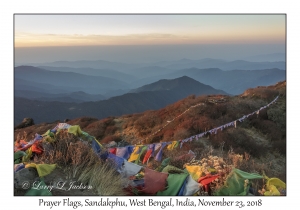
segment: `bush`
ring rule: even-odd
[[[285,137],[285,131],[280,129],[273,121],[267,120],[257,119],[253,119],[252,121],[251,119],[250,125],[257,129],[258,130],[260,130],[263,134],[267,135],[271,142],[272,141],[277,141]]]
[[[110,164],[101,160],[94,152],[91,148],[91,145],[87,142],[80,141],[78,137],[63,131],[57,135],[56,141],[48,146],[49,149],[40,156],[34,159],[35,163],[58,164],[59,167],[62,168],[68,180],[76,180],[82,183],[82,184],[92,186],[98,195],[105,196],[118,196],[125,195],[125,192],[123,191],[123,187],[126,182],[126,180],[122,178]],[[60,177],[63,179],[66,177]]]
[[[238,128],[227,128],[227,130],[220,132],[215,135],[214,134],[210,135],[211,144],[212,144],[215,149],[220,147],[220,146],[224,141],[224,145],[223,149],[227,151],[231,149],[236,153],[240,153],[241,154],[245,152],[246,152],[253,156],[254,157],[259,157],[263,155],[267,152],[269,148],[265,145],[261,143],[259,143],[247,133],[246,133],[244,129],[242,128],[236,127]]]

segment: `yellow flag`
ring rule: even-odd
[[[25,168],[32,167],[36,168],[38,173],[40,177],[43,177],[49,174],[56,168],[56,164],[40,164],[30,163],[25,165]]]

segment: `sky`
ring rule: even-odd
[[[277,53],[285,53],[286,34],[286,16],[282,14],[274,15],[205,15],[201,14],[171,15],[147,15],[143,14],[137,15],[82,15],[30,15],[14,14],[14,30],[15,62],[47,62],[61,60],[103,60],[127,62],[148,62],[186,58],[190,59],[213,58],[232,60],[254,55]]]

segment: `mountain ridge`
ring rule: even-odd
[[[14,74],[15,78],[16,78],[31,82],[39,81],[40,82],[51,83],[51,85],[63,87],[67,90],[73,92],[78,91],[82,91],[86,92],[90,94],[104,94],[109,91],[119,89],[128,88],[128,84],[124,82],[111,78],[99,76],[92,76],[71,72],[50,71],[30,66],[20,66],[15,68]]]
[[[173,90],[180,91],[183,87],[186,88],[198,88],[204,91],[207,91],[207,93],[210,93],[210,89],[213,93],[213,89],[211,86],[203,84],[187,76],[184,76],[173,79],[162,79],[156,82],[146,85],[143,86],[139,88],[131,90],[130,92],[140,92],[149,91],[168,90]],[[219,93],[228,94],[225,91],[219,90],[218,89]],[[189,87],[184,87],[187,86]]]
[[[100,94],[95,95],[91,94],[88,94],[82,91],[79,91],[67,93],[58,93],[54,94],[36,91],[27,90],[23,90],[16,89],[14,92],[15,97],[21,97],[33,100],[45,101],[49,101],[72,102],[79,103],[89,101],[98,101],[106,99],[106,97]]]
[[[162,77],[166,79],[172,79],[177,78],[183,76],[187,76],[192,78],[196,80],[201,83],[208,85],[216,89],[220,89],[230,94],[235,95],[243,93],[246,89],[251,88],[258,86],[267,86],[286,79],[286,71],[281,70],[277,69],[251,70],[235,70],[225,71],[218,68],[198,69],[200,68],[189,68],[187,69],[183,69],[167,74],[159,76],[156,76],[138,80],[133,83],[136,87],[131,87],[134,89],[140,86],[145,83],[152,83],[158,80]],[[262,80],[263,76],[266,80]]]
[[[106,68],[116,70],[124,73],[129,70],[151,66],[156,66],[179,70],[179,69],[190,68],[219,68],[223,70],[231,70],[235,69],[246,70],[256,69],[277,68],[281,69],[286,70],[286,64],[285,60],[283,61],[248,61],[244,59],[234,60],[228,61],[219,59],[207,58],[202,59],[198,59],[194,60],[190,59],[181,59],[173,61],[165,61],[145,63],[135,63],[113,62],[102,60],[98,60],[66,61],[61,61],[33,64],[35,63],[27,64],[25,65],[40,66],[67,67],[75,68],[80,67],[84,68],[88,67],[93,68]]]
[[[217,94],[227,94],[223,91],[214,89],[210,87],[210,88],[203,90],[199,90],[199,86],[189,86],[185,89],[183,84],[179,88],[175,88],[172,90],[168,90],[146,91],[135,93],[128,93],[120,96],[116,96],[109,99],[95,102],[87,102],[75,104],[73,103],[51,102],[46,102],[34,100],[25,100],[21,98],[15,97],[15,124],[19,121],[26,117],[26,115],[30,115],[35,118],[37,122],[51,122],[59,119],[62,120],[66,118],[71,118],[83,116],[89,116],[98,118],[102,118],[115,115],[127,114],[140,112],[153,109],[158,109],[175,102],[190,95]],[[192,79],[187,77],[179,78],[179,80],[192,81]],[[202,87],[209,87],[202,84],[196,81],[194,81]],[[51,115],[45,114],[51,109]],[[189,81],[186,85],[190,85]]]

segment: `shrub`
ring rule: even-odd
[[[48,146],[49,149],[42,154],[41,156],[34,159],[35,163],[59,164],[57,165],[62,168],[68,180],[76,180],[84,184],[92,186],[98,195],[107,196],[116,196],[125,195],[123,188],[124,184],[126,184],[126,180],[120,176],[112,166],[108,163],[101,160],[94,152],[88,142],[81,141],[78,137],[63,131],[57,135],[56,141]]]
[[[177,129],[174,133],[174,140],[181,140],[186,138],[190,136],[191,134],[188,130],[184,128],[179,128],[181,129]]]
[[[285,136],[285,131],[280,129],[275,123],[269,120],[253,119],[252,121],[251,119],[250,125],[257,129],[258,131],[259,129],[262,133],[267,135],[271,141],[277,141],[281,139]]]
[[[263,155],[267,152],[269,148],[266,144],[259,143],[253,138],[242,128],[236,127],[238,128],[227,128],[227,130],[220,132],[215,135],[214,134],[210,135],[211,144],[212,144],[215,149],[219,147],[224,141],[224,145],[223,149],[229,151],[232,147],[234,151],[234,152],[243,154],[242,153],[246,152],[253,156],[254,157],[259,157]]]

